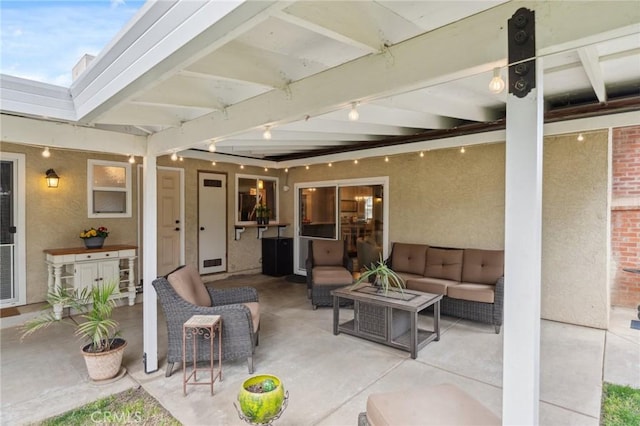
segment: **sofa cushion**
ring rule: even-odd
[[[441,384],[432,386],[393,392],[370,394],[367,399],[366,408],[366,417],[370,426],[389,426],[404,425],[408,426],[455,425],[501,425],[501,419],[477,400],[455,385],[451,384]]]
[[[423,276],[418,274],[414,274],[403,272],[399,272],[394,270],[398,276],[402,278],[402,279],[405,283],[406,284],[408,280],[414,279],[423,278]]]
[[[337,285],[342,284],[346,286],[353,282],[353,278],[351,273],[343,267],[337,266],[317,266],[319,267],[314,267],[312,271],[313,285]]]
[[[486,303],[494,303],[495,286],[490,284],[463,283],[452,285],[447,288],[447,296],[453,299],[458,299]]]
[[[392,250],[392,269],[397,272],[405,272],[419,275],[423,274],[425,267],[425,259],[428,246],[421,244],[395,243]]]
[[[173,288],[180,297],[186,301],[194,305],[206,307],[212,306],[211,298],[197,270],[191,265],[187,265],[174,271],[167,275],[167,279]]]
[[[258,331],[260,321],[260,317],[259,302],[245,302],[247,303],[243,303],[243,305],[247,306],[251,312],[253,329],[254,333]]]
[[[461,281],[463,256],[464,250],[460,249],[445,249],[429,247],[427,251],[426,264],[423,275],[426,277],[437,278],[459,282]]]
[[[428,293],[437,294],[447,295],[447,288],[451,285],[457,284],[457,281],[448,280],[436,278],[422,277],[412,277],[406,281],[406,287],[409,289]]]
[[[492,250],[470,249],[465,249],[464,254],[462,274],[462,282],[485,284],[495,284],[500,276],[504,275],[504,250]]]
[[[344,242],[341,240],[313,240],[313,266],[328,266],[343,265],[344,247]]]

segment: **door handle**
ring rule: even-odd
[[[200,227],[200,230],[203,231],[205,230],[205,227]]]

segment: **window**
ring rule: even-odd
[[[237,208],[236,223],[245,223],[256,222],[256,206],[261,205],[267,208],[269,213],[269,219],[278,222],[278,194],[277,190],[278,186],[278,178],[274,177],[247,175],[239,175],[236,175],[236,204]]]
[[[88,160],[88,169],[87,173],[88,185],[88,218],[105,218],[128,217],[132,217],[131,172],[131,168],[129,163],[94,160]]]

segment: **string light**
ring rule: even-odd
[[[268,168],[266,166],[264,169],[265,172],[268,172]]]
[[[180,160],[181,162],[185,160],[184,159],[181,155],[179,158],[179,162]]]
[[[240,169],[244,169],[244,165],[241,164],[240,167]]]
[[[389,162],[389,157],[387,156],[386,155],[384,161],[387,162]]]
[[[46,158],[49,158],[51,154],[49,148],[50,147],[45,147],[42,153],[42,156]]]
[[[208,149],[209,152],[214,152],[216,151],[216,147],[214,141],[213,141],[209,144]]]
[[[419,155],[420,155],[421,159],[422,158],[424,157],[424,153],[422,150]]]
[[[501,68],[497,67],[493,69],[493,77],[490,82],[489,85],[489,89],[492,93],[497,94],[501,93],[504,89],[505,87],[505,83],[500,74],[500,69]]]
[[[307,170],[309,170],[309,165],[306,165],[305,168]]]
[[[332,167],[332,163],[330,163],[332,162],[328,163],[328,167]]]
[[[582,133],[579,133],[578,138],[577,136],[577,141],[581,142],[584,141],[584,137]]]
[[[272,136],[270,129],[270,126],[266,126],[264,131],[263,134],[263,138],[266,140],[271,140]]]
[[[132,155],[131,154],[128,161],[130,164],[134,164],[135,162],[135,157]]]
[[[352,103],[352,107],[348,115],[349,120],[352,121],[357,121],[359,118],[359,113],[357,110],[357,102],[353,102],[355,103]]]
[[[214,161],[212,161],[212,165],[215,166],[216,166],[216,162]]]
[[[460,153],[465,153],[466,151],[464,146],[460,148]]]
[[[173,152],[170,158],[171,158],[172,161],[177,161],[178,157],[176,152]]]
[[[358,159],[355,159],[354,162],[354,164],[358,164]]]
[[[285,173],[288,173],[289,171],[289,169],[287,168],[285,168]]]

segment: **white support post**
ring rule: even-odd
[[[157,277],[157,180],[156,159],[155,155],[145,155],[143,162],[143,247],[144,252],[143,261],[143,349],[145,356],[145,373],[151,373],[158,369],[157,295],[152,285],[153,280]]]
[[[503,425],[523,424],[535,425],[539,423],[540,334],[541,254],[541,232],[543,149],[543,78],[542,59],[537,59],[536,70],[536,87],[523,99],[509,93],[507,101],[506,146],[505,223],[505,277],[503,383]]]

